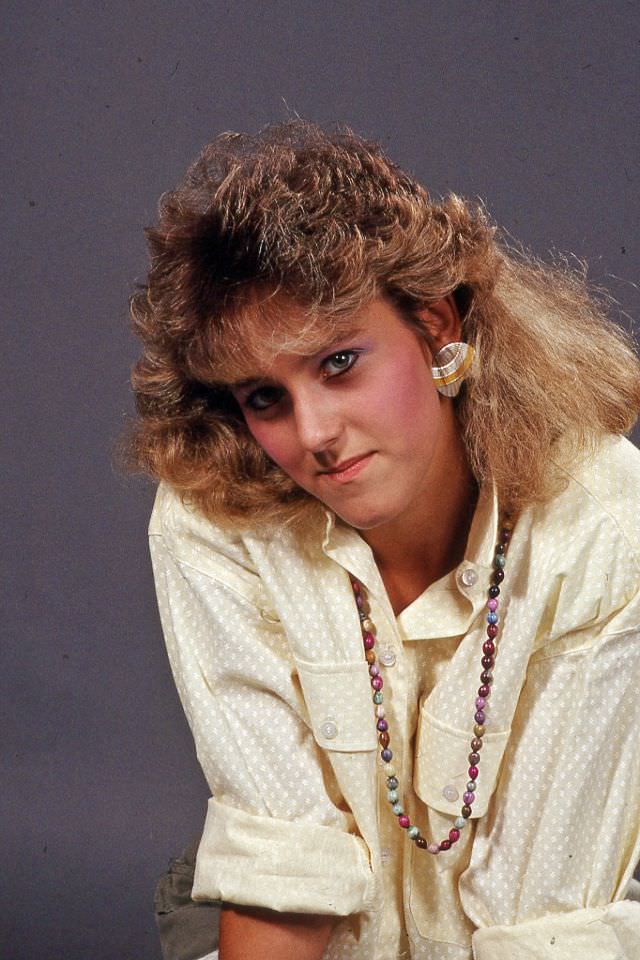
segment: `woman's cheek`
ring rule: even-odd
[[[367,405],[370,413],[379,423],[396,424],[406,427],[413,422],[420,423],[425,414],[433,405],[437,406],[437,397],[428,371],[422,361],[416,362],[414,357],[398,361],[390,371],[390,375],[379,381],[375,388],[370,391]]]
[[[257,443],[265,452],[270,459],[287,472],[293,462],[294,452],[290,437],[286,430],[265,421],[256,420],[248,423],[249,429]]]

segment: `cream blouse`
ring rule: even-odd
[[[498,524],[497,499],[488,487],[480,495],[463,562],[395,617],[370,548],[356,531],[326,512],[326,528],[310,532],[304,546],[283,529],[269,535],[223,532],[161,483],[148,531],[160,614],[173,674],[211,792],[196,868],[193,898],[339,916],[324,960],[439,960],[638,959],[640,955],[640,904],[623,899],[640,853],[640,452],[624,438],[607,438],[595,458],[567,475],[567,488],[548,505],[528,508],[517,521],[509,550],[501,599],[499,644],[473,816],[454,848],[436,856],[418,849],[398,826],[386,797],[360,626],[347,572],[355,574],[368,590],[385,684],[385,704],[404,808],[426,838],[445,838],[463,802],[485,624],[487,591]]]

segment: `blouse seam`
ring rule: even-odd
[[[572,473],[555,460],[550,461],[572,481],[599,507],[602,512],[614,525],[617,531],[629,548],[639,579],[640,577],[640,557],[633,545],[626,536],[625,532],[618,519],[602,502],[596,494]]]
[[[592,643],[573,649],[550,654],[541,657],[535,656],[531,658],[530,665],[534,666],[538,663],[548,660],[562,658],[566,658],[572,656],[585,654],[594,649],[596,645],[608,639],[617,639],[628,635],[637,634],[640,626],[639,624],[621,630],[608,632],[604,631],[595,638]]]
[[[185,537],[178,527],[176,520],[176,513],[177,505],[174,499],[167,501],[167,493],[165,489],[161,508],[158,512],[160,531],[149,532],[149,536],[162,537],[166,548],[170,554],[176,561],[180,560],[175,549],[175,544],[180,542]],[[207,548],[211,550],[216,556],[220,556],[229,562],[236,565],[251,575],[257,576],[257,570],[246,567],[241,563],[225,554],[218,546],[207,543]],[[177,495],[183,510],[193,516],[195,523],[199,520],[204,520],[209,523],[213,529],[226,536],[224,528],[210,521],[198,511],[192,512],[182,501],[180,495]],[[237,543],[241,543],[246,551],[246,545],[242,536],[237,538]],[[235,542],[230,540],[230,544]]]
[[[185,567],[194,571],[207,578],[210,582],[215,583],[242,599],[252,607],[258,614],[262,614],[262,607],[253,599],[239,589],[233,586],[220,577],[214,576],[211,572],[203,570],[194,564],[176,555],[168,548],[166,548],[179,568]]]

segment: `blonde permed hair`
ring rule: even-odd
[[[435,203],[422,186],[392,163],[378,146],[341,127],[331,131],[297,120],[269,127],[257,137],[226,132],[205,147],[176,190],[162,197],[158,225],[146,231],[152,260],[147,282],[131,299],[132,325],[144,348],[131,376],[138,413],[123,442],[127,464],[171,485],[214,522],[238,527],[301,522],[320,506],[271,461],[251,436],[228,386],[281,348],[304,352],[339,331],[353,313],[376,296],[387,296],[410,324],[417,309],[453,294],[462,315],[463,338],[474,345],[479,359],[455,402],[470,465],[478,481],[494,480],[503,503],[513,510],[554,496],[562,487],[562,474],[552,466],[586,454],[604,433],[627,433],[640,411],[640,365],[627,335],[606,317],[603,300],[588,291],[583,274],[561,266],[550,267],[506,248],[480,206],[453,195]],[[298,310],[277,309],[284,302]]]

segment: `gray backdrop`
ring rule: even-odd
[[[127,329],[127,296],[147,268],[142,226],[152,221],[159,193],[171,186],[205,140],[225,129],[251,129],[294,112],[321,121],[339,119],[386,144],[394,157],[438,193],[450,189],[484,199],[497,220],[542,257],[557,249],[588,260],[593,281],[604,284],[619,302],[618,319],[638,318],[638,71],[640,8],[637,2],[519,2],[444,0],[413,2],[230,2],[134,0],[55,2],[5,2],[2,94],[6,153],[2,221],[6,230],[3,356],[4,360],[3,575],[3,854],[0,953],[4,960],[145,960],[160,957],[151,907],[153,884],[171,856],[200,831],[207,795],[166,662],[147,555],[146,528],[153,492],[150,484],[120,477],[110,463],[110,449],[131,404],[127,375],[138,350]]]

